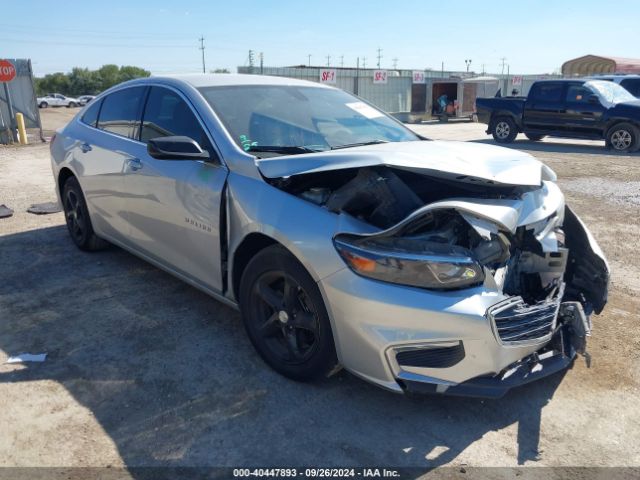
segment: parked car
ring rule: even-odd
[[[523,132],[530,140],[537,141],[546,136],[592,139],[604,139],[607,146],[621,152],[632,152],[640,148],[640,101],[619,85],[609,81],[577,79],[536,81],[532,86],[527,97],[485,98],[478,98],[476,102],[479,121],[488,124],[488,131],[498,143],[511,143],[519,132]]]
[[[69,108],[74,108],[80,105],[80,100],[72,97],[67,97],[61,94],[56,93],[54,94],[47,94],[42,97],[37,97],[37,103],[39,108],[58,107],[63,106]]]
[[[81,106],[83,106],[85,105],[94,99],[96,97],[93,95],[83,95],[78,97],[78,101]]]
[[[98,250],[110,241],[239,310],[249,338],[267,364],[291,379],[308,380],[329,376],[340,365],[360,377],[395,392],[413,391],[496,397],[515,386],[541,378],[568,366],[577,353],[585,351],[591,313],[600,313],[607,302],[608,268],[604,255],[583,223],[565,203],[552,170],[526,153],[490,145],[425,140],[377,108],[339,89],[306,81],[263,76],[229,74],[146,78],[125,82],[101,94],[56,135],[51,144],[52,168],[71,238],[81,250]]]
[[[590,79],[599,80],[611,81],[620,85],[632,94],[635,98],[640,98],[640,75],[625,74],[616,74],[612,75],[601,75],[590,77]]]

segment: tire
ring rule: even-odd
[[[534,141],[538,141],[542,140],[545,136],[546,135],[534,134],[529,134],[525,133],[525,135],[529,140]]]
[[[101,250],[109,244],[95,235],[82,190],[76,178],[74,177],[69,177],[63,187],[62,201],[68,230],[71,237],[76,246],[82,250],[87,251],[92,251]]]
[[[77,107],[77,104],[74,102],[70,102],[67,106],[67,108],[73,108]]]
[[[40,101],[39,107],[45,109],[43,108],[48,108],[48,106],[49,106],[47,102],[43,101],[41,103]]]
[[[239,303],[244,325],[251,342],[263,360],[277,372],[296,381],[310,381],[329,376],[338,364],[334,341],[329,319],[321,294],[314,280],[293,255],[280,245],[273,245],[262,250],[250,261],[242,275],[239,292]]]
[[[637,127],[629,123],[623,122],[613,126],[607,131],[606,142],[607,146],[617,152],[625,152],[629,153],[634,152],[640,148],[640,132]]]
[[[516,137],[518,132],[515,123],[511,118],[507,117],[499,117],[492,121],[491,128],[491,132],[496,142],[501,143],[511,143]]]

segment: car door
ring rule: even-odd
[[[601,129],[602,116],[607,109],[598,101],[596,103],[593,99],[594,92],[588,88],[584,87],[582,83],[572,83],[568,85],[565,100],[565,113],[563,117],[567,129],[577,133],[591,134],[598,133]]]
[[[54,103],[55,106],[64,106],[65,104],[65,98],[63,95],[59,94],[55,94]]]
[[[561,82],[552,82],[545,81],[538,82],[533,85],[525,103],[523,122],[525,129],[534,130],[554,130],[561,129],[562,124],[561,119],[565,109],[563,98],[564,84]]]
[[[127,244],[128,224],[125,215],[125,205],[124,176],[125,166],[133,157],[130,152],[140,143],[135,139],[138,135],[142,109],[147,87],[129,87],[111,93],[88,108],[80,119],[80,131],[77,136],[79,140],[73,150],[74,166],[82,187],[91,214],[93,226],[97,233]]]
[[[227,170],[219,161],[211,140],[197,114],[186,97],[180,92],[169,87],[152,86],[148,95],[143,115],[136,161],[126,165],[124,181],[127,198],[127,214],[130,240],[137,250],[199,284],[216,291],[222,291],[220,235],[221,205]],[[158,160],[147,154],[146,143],[149,139],[182,134],[195,140],[212,155],[212,161],[192,160]]]

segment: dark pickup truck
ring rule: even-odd
[[[476,102],[478,121],[488,124],[487,133],[491,134],[498,143],[511,143],[520,131],[531,140],[536,141],[546,136],[587,139],[604,139],[607,146],[617,151],[632,152],[640,149],[640,101],[618,84],[608,81],[579,79],[539,81],[532,85],[528,97],[478,98]]]

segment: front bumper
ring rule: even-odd
[[[544,347],[543,351],[537,352],[509,366],[497,375],[488,375],[476,377],[459,384],[447,385],[426,382],[418,376],[401,374],[398,381],[406,393],[435,394],[487,398],[499,398],[506,394],[510,389],[530,383],[552,375],[569,367],[575,358],[577,353],[571,344],[570,338],[572,334],[567,327],[560,327],[549,344]]]
[[[339,359],[344,367],[356,375],[387,389],[400,393],[417,391],[470,396],[499,397],[512,387],[538,379],[567,367],[575,355],[575,350],[556,345],[558,335],[568,342],[568,331],[564,326],[555,324],[548,335],[515,344],[501,341],[492,321],[487,314],[493,307],[509,298],[485,286],[457,291],[436,292],[415,288],[399,286],[359,277],[348,269],[344,269],[318,282],[330,315]],[[430,358],[409,353],[399,360],[399,354],[406,352],[433,352]]]

